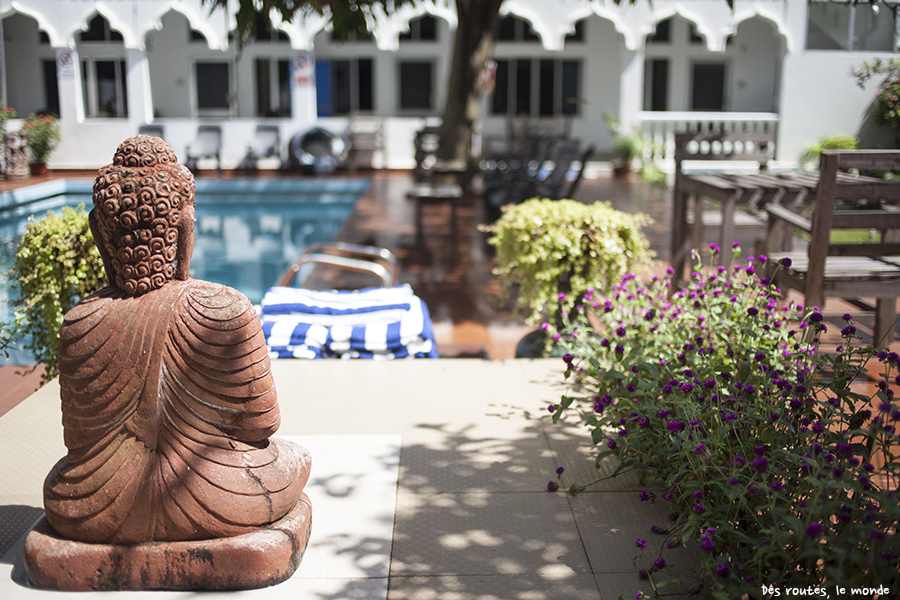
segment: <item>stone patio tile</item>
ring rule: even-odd
[[[640,538],[648,542],[643,554],[644,559],[648,565],[661,555],[669,566],[682,570],[692,570],[696,564],[695,549],[688,548],[662,549],[666,536],[650,532],[651,524],[668,528],[670,511],[666,502],[658,497],[653,504],[639,501],[636,492],[587,492],[568,497],[592,567],[599,580],[602,575],[618,573],[636,577],[639,569],[646,568],[644,564],[634,560],[639,552],[634,542]],[[668,571],[665,578],[673,572]]]
[[[515,576],[501,575],[414,577],[392,577],[388,593],[388,600],[540,600],[597,600],[601,598],[593,576],[588,574],[580,574],[558,577],[542,577],[538,575]]]
[[[492,417],[485,417],[481,423],[442,425],[422,425],[412,428],[405,434],[400,473],[400,489],[404,492],[430,493],[453,492],[538,492],[544,490],[547,482],[554,474],[555,465],[545,438],[539,429],[531,429]]]
[[[539,575],[549,577],[591,572],[567,499],[563,494],[508,492],[504,493],[421,494],[402,493],[398,495],[397,515],[394,535],[391,577],[409,575]]]

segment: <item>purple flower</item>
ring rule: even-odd
[[[843,320],[848,322],[852,320],[852,316],[849,314],[844,314],[842,317]]]
[[[749,307],[747,310],[747,314],[750,316],[756,316],[758,313],[758,309],[755,307]]]
[[[707,447],[703,444],[699,444],[694,448],[694,452],[696,455],[700,455],[707,451]]]
[[[717,254],[721,252],[721,251],[720,247],[716,244],[714,243],[710,243],[709,246],[710,249],[713,254]]]
[[[626,388],[629,393],[633,393],[636,391],[637,387],[634,383],[628,383],[626,387]]]
[[[642,550],[646,548],[646,541],[643,539],[637,539],[635,543],[635,545],[638,549]]]
[[[783,267],[788,268],[791,266],[792,262],[790,258],[786,257],[782,258],[781,263]]]
[[[564,471],[564,467],[561,466],[556,469],[556,473],[559,475],[561,475]]]
[[[730,569],[727,563],[719,563],[714,567],[714,571],[717,578],[723,579],[727,578],[730,573]]]
[[[660,557],[655,560],[654,561],[654,565],[657,569],[661,569],[665,566],[666,562],[664,558]]]
[[[694,512],[698,514],[704,514],[706,511],[705,507],[700,503],[696,503],[693,508]]]
[[[639,497],[640,501],[647,501],[654,497],[653,493],[649,491],[640,491],[639,493]]]
[[[618,436],[622,438],[626,437],[628,434],[628,430],[623,428],[618,431]]]
[[[767,459],[763,457],[757,457],[751,464],[752,468],[759,473],[763,473],[768,470],[769,466]]]
[[[806,536],[815,539],[820,537],[824,534],[824,529],[821,523],[817,522],[811,522],[807,527],[805,532]]]
[[[616,354],[620,355],[624,353],[624,347],[620,344],[616,344],[615,348],[614,349],[615,354]]]
[[[754,448],[754,452],[757,456],[761,456],[765,454],[766,450],[765,446],[761,445],[756,445]]]
[[[616,448],[616,441],[612,439],[609,439],[607,443],[608,448],[611,449],[611,450]]]
[[[735,456],[733,460],[733,464],[739,468],[743,468],[746,464],[746,460],[741,456]]]
[[[626,334],[626,330],[624,327],[620,327],[616,329],[616,335],[620,337],[624,337]]]
[[[552,413],[555,412],[555,405],[551,404],[548,407],[548,411]]]
[[[702,498],[703,494],[702,489],[699,489],[693,492],[693,497],[698,500],[701,498]]]
[[[715,553],[716,549],[716,544],[711,539],[708,535],[703,535],[701,541],[700,546],[703,551],[710,553]]]
[[[841,335],[844,336],[849,336],[855,334],[856,330],[855,326],[849,325],[848,326],[842,329],[841,331]]]
[[[547,486],[547,490],[550,492],[554,492],[558,490],[559,486],[556,482],[552,480],[548,482]]]

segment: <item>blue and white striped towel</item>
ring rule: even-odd
[[[438,358],[432,324],[426,304],[415,295],[408,284],[386,288],[369,288],[353,291],[315,291],[302,288],[272,287],[265,293],[260,310],[260,317],[270,356],[274,358],[363,358],[382,359],[405,358]]]

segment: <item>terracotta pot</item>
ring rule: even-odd
[[[48,167],[46,163],[30,163],[29,165],[31,176],[37,176],[46,175],[49,171]]]
[[[630,175],[632,170],[630,162],[625,163],[617,162],[612,165],[612,170],[614,178],[621,179],[628,178]]]

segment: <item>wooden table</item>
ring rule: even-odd
[[[818,173],[802,173],[791,171],[773,173],[763,171],[756,173],[739,174],[731,173],[685,173],[677,178],[674,192],[671,251],[672,261],[676,283],[681,283],[691,247],[700,250],[703,242],[704,228],[702,217],[706,198],[717,200],[721,206],[721,222],[718,243],[727,261],[731,256],[731,245],[735,238],[735,214],[738,206],[745,207],[753,211],[761,210],[766,204],[794,205],[813,201],[818,183]],[[879,181],[873,178],[840,173],[837,178],[840,183]],[[688,214],[693,199],[693,225],[688,224]]]

